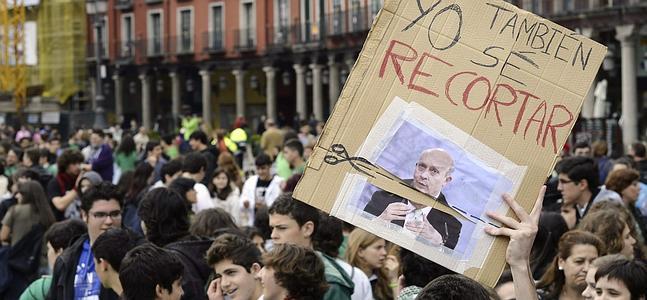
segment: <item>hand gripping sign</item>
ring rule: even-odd
[[[505,265],[506,240],[489,236],[483,233],[484,226],[500,226],[485,215],[485,211],[511,212],[500,196],[504,193],[512,194],[529,212],[538,189],[554,166],[556,156],[569,135],[593,79],[606,53],[605,47],[570,30],[499,0],[386,0],[383,8],[376,19],[337,104],[309,161],[304,176],[295,190],[294,197],[419,254],[444,266],[491,286],[495,284]]]

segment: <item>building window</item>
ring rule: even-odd
[[[371,8],[371,14],[373,20],[377,15],[383,4],[382,3],[383,0],[372,0],[370,10]]]
[[[336,35],[343,34],[344,28],[344,14],[342,0],[333,0],[332,25],[332,26],[331,30],[333,35]]]
[[[274,29],[275,36],[274,41],[278,44],[286,42],[289,33],[288,29],[289,25],[289,20],[290,16],[289,9],[289,0],[279,0],[275,2],[275,10],[276,14],[275,21],[275,31]]]
[[[157,10],[149,12],[148,25],[148,40],[147,44],[148,48],[147,54],[152,56],[161,55],[163,52],[163,25],[162,14],[161,10]]]
[[[193,51],[193,8],[180,8],[178,11],[178,19],[177,28],[178,36],[177,41],[178,53],[185,53]]]
[[[99,46],[100,55],[102,58],[106,58],[108,53],[107,51],[109,42],[108,37],[107,31],[108,27],[108,18],[104,15],[101,20],[99,34],[100,36],[97,35],[97,31],[96,27],[92,26],[93,42],[93,46],[97,46],[100,40],[101,44]],[[95,57],[94,52],[92,52],[92,56]],[[92,50],[94,51],[94,48]]]
[[[120,54],[121,57],[132,57],[134,54],[134,21],[133,14],[131,13],[122,15],[121,30]]]
[[[251,48],[255,47],[255,30],[256,24],[255,20],[254,1],[246,1],[241,3],[241,25],[238,36],[239,40],[239,47],[246,48]]]
[[[223,7],[221,3],[218,3],[211,6],[211,13],[210,38],[210,49],[217,50],[224,49],[224,22]]]
[[[362,25],[363,23],[361,11],[361,5],[360,0],[351,0],[351,5],[350,24],[351,32],[357,32],[363,30]]]

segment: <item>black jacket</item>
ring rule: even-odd
[[[65,249],[63,253],[57,258],[52,275],[52,285],[49,291],[48,300],[73,300],[75,291],[74,286],[74,278],[76,274],[76,269],[83,247],[83,243],[90,237],[86,234],[76,239],[69,247]],[[110,289],[106,289],[101,286],[100,299],[103,300],[118,300],[119,296]]]
[[[427,216],[428,222],[439,232],[445,242],[444,241],[444,246],[451,249],[455,248],[458,242],[462,226],[461,222],[454,217],[446,213],[436,209],[432,209]],[[380,190],[373,194],[370,201],[363,210],[375,216],[381,215],[389,204],[400,202],[406,204],[410,201],[395,194]],[[441,193],[437,200],[439,202],[447,206],[447,202],[444,195]],[[405,220],[393,220],[391,223],[404,227]]]
[[[173,242],[163,247],[175,254],[184,266],[184,270],[182,278],[182,286],[184,293],[182,299],[198,300],[207,299],[206,292],[206,288],[208,283],[208,279],[211,274],[212,270],[208,265],[205,258],[206,253],[213,241],[208,239],[204,239],[190,238],[190,239]]]

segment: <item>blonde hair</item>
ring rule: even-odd
[[[375,243],[383,239],[366,231],[356,227],[350,234],[348,238],[348,247],[346,251],[346,259],[348,263],[363,270],[369,267],[365,261],[358,255],[360,250],[363,250]],[[387,271],[383,268],[374,271],[377,276],[377,282],[373,290],[373,292],[375,299],[393,299],[392,289],[389,286]]]

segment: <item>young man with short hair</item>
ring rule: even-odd
[[[257,209],[264,208],[271,206],[274,201],[281,193],[281,185],[284,181],[281,177],[274,175],[271,171],[272,161],[267,154],[261,153],[255,158],[256,171],[256,175],[249,177],[244,183],[241,195],[241,201],[243,204],[240,221],[247,226],[253,226],[255,212]]]
[[[579,156],[584,157],[592,157],[591,148],[590,144],[587,142],[579,142],[575,144],[573,152],[573,155],[577,157]]]
[[[596,165],[592,158],[586,157],[570,157],[564,159],[558,163],[556,170],[558,174],[558,184],[557,189],[562,195],[562,208],[571,206],[575,208],[575,216],[576,223],[586,215],[595,198],[599,193],[598,182],[599,178]]]
[[[262,267],[262,259],[260,250],[248,239],[242,236],[230,234],[224,234],[215,239],[208,251],[206,256],[208,264],[213,268],[217,278],[211,282],[208,291],[209,300],[215,300],[224,299],[225,296],[232,300],[257,300],[262,294],[262,286],[260,280],[257,278]]]
[[[293,139],[285,142],[283,149],[283,153],[285,158],[290,165],[291,171],[292,169],[292,174],[302,174],[305,169],[305,162],[303,158],[304,148],[303,144],[297,139]]]
[[[75,206],[73,204],[79,196],[75,188],[77,179],[81,170],[80,166],[84,159],[83,155],[77,150],[67,149],[57,158],[57,175],[49,181],[46,190],[48,198],[51,202],[52,206],[52,210],[58,222],[67,218],[79,216]]]
[[[313,250],[313,238],[319,224],[319,211],[315,208],[292,198],[292,193],[285,193],[278,197],[269,209],[269,224],[272,230],[271,237],[275,245],[286,244],[293,244]],[[325,266],[325,276],[330,287],[326,293],[324,299],[330,300],[345,299],[350,299],[354,289],[354,285],[348,274],[344,270],[334,259],[320,252],[316,251],[317,255],[321,258]]]
[[[151,188],[152,189],[160,187],[168,187],[173,180],[179,177],[182,173],[182,164],[181,160],[177,159],[173,159],[167,163],[162,166],[160,172],[160,180],[156,181]]]
[[[629,154],[633,159],[636,163],[636,169],[640,172],[641,178],[640,176],[640,181],[645,184],[647,184],[647,153],[645,145],[641,142],[636,142],[631,145],[629,149]]]
[[[95,297],[102,299],[118,299],[117,295],[111,290],[102,288],[95,270],[94,257],[90,247],[102,233],[111,228],[121,228],[121,214],[122,198],[116,186],[108,182],[103,182],[84,193],[81,200],[82,218],[88,227],[87,234],[79,238],[76,242],[66,249],[58,259],[54,267],[52,287],[50,291],[50,299],[88,299]]]
[[[97,238],[92,247],[92,251],[94,255],[95,270],[103,287],[111,289],[117,294],[121,296],[123,292],[122,286],[119,279],[119,271],[121,263],[127,252],[137,245],[137,239],[131,231],[115,228],[108,230]]]
[[[219,152],[216,147],[210,145],[209,140],[205,132],[199,130],[192,133],[189,138],[189,143],[192,149],[195,153],[199,153],[203,155],[207,162],[205,169],[206,175],[201,181],[204,185],[208,185],[211,181],[213,172],[217,167],[217,159],[219,155]]]
[[[123,290],[123,299],[128,300],[180,300],[183,294],[182,283],[182,275],[184,267],[176,256],[168,251],[152,244],[146,244],[136,247],[126,254],[121,264],[119,273],[119,277]]]

